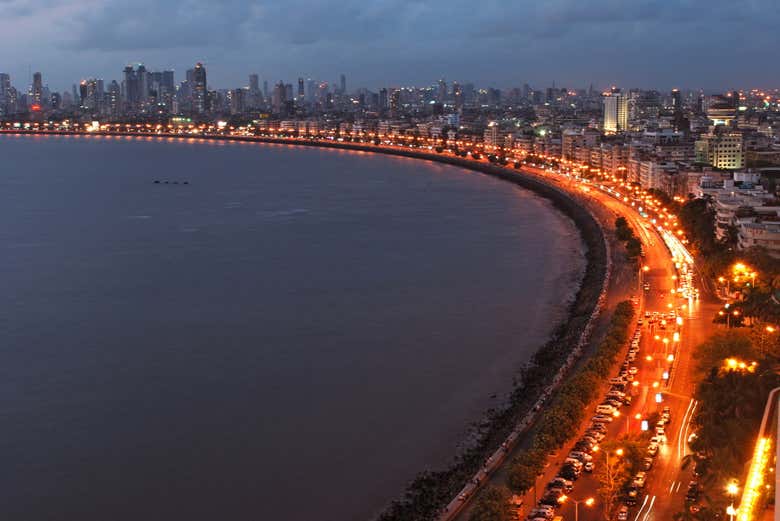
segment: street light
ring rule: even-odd
[[[728,496],[731,498],[731,502],[727,509],[727,513],[730,517],[730,521],[734,521],[734,517],[737,513],[737,511],[734,507],[734,500],[739,490],[738,484],[736,479],[730,481],[726,488]]]
[[[575,507],[575,521],[578,521],[578,507],[580,503],[584,503],[587,507],[591,507],[595,504],[595,500],[592,496],[583,500],[577,500],[571,497],[564,495],[559,498],[558,502],[562,504],[565,502],[570,500],[574,503]]]

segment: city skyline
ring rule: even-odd
[[[255,72],[270,83],[304,76],[334,82],[345,72],[354,88],[430,84],[440,77],[502,88],[530,83],[540,86],[607,86],[708,89],[772,85],[777,78],[762,64],[772,59],[773,29],[779,16],[769,1],[758,1],[746,6],[723,2],[634,2],[629,6],[609,0],[581,4],[564,0],[538,5],[524,2],[509,9],[497,2],[484,2],[479,5],[430,1],[420,5],[391,0],[366,5],[350,2],[331,5],[324,3],[229,1],[215,6],[197,1],[160,4],[142,1],[126,5],[110,0],[76,3],[69,0],[53,0],[43,3],[26,0],[0,1],[0,69],[29,84],[32,72],[42,71],[51,90],[64,90],[82,78],[116,79],[118,65],[141,62],[155,69],[184,71],[200,60],[209,70],[215,89],[245,85],[248,74]]]

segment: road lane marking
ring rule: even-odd
[[[656,496],[653,496],[648,507],[647,512],[646,511],[644,518],[643,516],[643,521],[647,521],[647,519],[651,512],[656,498]]]
[[[673,481],[670,487],[669,493],[671,494],[673,491],[676,481]]]
[[[685,425],[684,440],[682,443],[682,457],[685,457],[687,448],[687,442],[690,425],[692,419],[696,408],[699,402],[693,399],[693,405],[688,416],[688,418]]]
[[[637,514],[634,521],[638,521],[641,514],[644,508],[648,501],[649,497],[650,496],[646,495],[642,504],[642,505],[637,513]]]
[[[695,400],[691,399],[682,420],[679,432],[677,443],[677,447],[678,459],[682,459],[684,455],[684,447],[685,443],[684,438],[686,426],[688,423],[690,414],[694,405]]]
[[[679,491],[681,487],[682,482],[678,482],[677,487],[675,491],[675,493],[679,492]]]

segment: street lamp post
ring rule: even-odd
[[[586,506],[590,507],[595,504],[595,500],[592,496],[583,500],[577,500],[572,497],[564,495],[559,500],[560,503],[564,503],[564,502],[569,500],[573,502],[575,506],[575,521],[578,521],[578,507],[580,503],[584,503]]]
[[[739,488],[736,480],[732,480],[727,486],[727,493],[731,499],[731,503],[727,509],[727,513],[730,517],[730,521],[734,521],[735,516],[737,512],[734,506],[734,500],[738,492]]]

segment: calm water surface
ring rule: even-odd
[[[509,387],[512,375],[548,335],[584,266],[574,226],[541,198],[498,180],[453,167],[406,159],[281,146],[99,138],[0,137],[0,518],[11,520],[366,520],[379,511],[419,470],[448,462],[470,424]],[[153,184],[156,179],[190,184]]]

